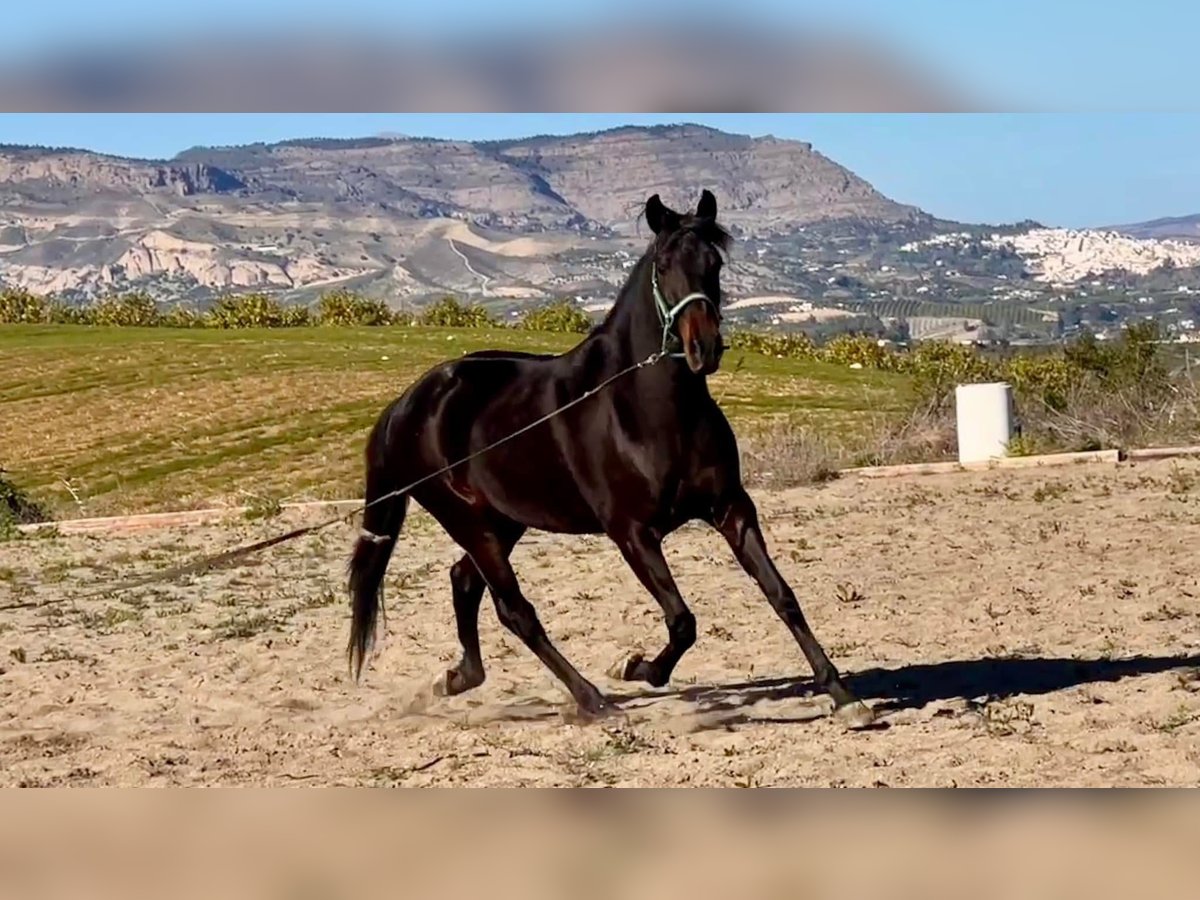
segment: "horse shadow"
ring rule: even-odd
[[[1139,656],[1116,659],[1086,659],[1051,657],[1007,657],[955,660],[926,664],[914,664],[891,668],[873,668],[843,675],[845,683],[861,700],[870,701],[878,714],[918,708],[937,702],[959,699],[968,701],[983,697],[993,701],[1020,695],[1044,695],[1088,684],[1111,683],[1126,679],[1176,670],[1200,668],[1200,654],[1183,655]],[[798,724],[814,717],[810,714],[802,717],[755,716],[744,711],[760,702],[817,696],[811,679],[785,677],[756,679],[708,686],[698,685],[676,690],[640,691],[609,695],[620,705],[650,703],[659,698],[674,698],[694,705],[697,713],[708,715],[729,713],[719,717],[723,724],[757,723]]]

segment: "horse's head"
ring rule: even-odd
[[[694,213],[680,214],[664,205],[657,193],[650,197],[645,208],[647,222],[656,236],[652,252],[659,302],[673,314],[672,326],[679,339],[689,367],[696,374],[709,375],[718,369],[724,348],[720,331],[720,273],[723,260],[721,251],[727,248],[731,237],[716,221],[717,203],[713,194],[705,189]]]

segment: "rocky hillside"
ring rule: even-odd
[[[0,183],[14,192],[53,201],[67,200],[89,191],[108,190],[137,194],[164,189],[183,197],[201,193],[214,193],[234,191],[246,187],[240,179],[214,166],[203,163],[161,164],[122,159],[79,151],[50,151],[37,148],[18,148],[0,147]]]
[[[679,207],[691,205],[703,187],[716,192],[724,220],[743,238],[788,234],[813,223],[864,223],[869,227],[903,227],[928,220],[919,210],[895,203],[805,143],[729,134],[704,127],[683,125],[487,143],[408,138],[288,141],[281,144],[187,150],[169,162],[123,159],[77,150],[0,147],[0,281],[33,289],[83,297],[141,286],[163,297],[206,299],[225,290],[255,287],[302,295],[339,283],[403,303],[451,291],[493,300],[604,294],[620,281],[628,254],[639,252],[647,236],[637,219],[640,204],[654,191]],[[769,272],[749,273],[746,289],[766,288]]]
[[[870,329],[894,335],[962,328],[965,320],[1004,338],[1038,340],[1086,327],[1104,333],[1131,316],[1159,316],[1174,333],[1200,332],[1200,243],[1177,240],[1194,222],[1174,220],[1105,231],[1069,231],[1027,222],[998,226],[944,222],[890,199],[804,142],[734,135],[692,124],[475,143],[401,137],[294,140],[272,145],[190,149],[167,161],[126,160],[78,150],[0,147],[0,282],[76,300],[140,288],[161,299],[206,304],[221,293],[263,290],[300,302],[340,285],[408,309],[449,293],[485,304],[503,316],[542,300],[571,296],[595,314],[607,307],[649,236],[639,209],[651,192],[680,208],[693,204],[704,187],[716,192],[723,220],[738,236],[724,280],[730,320],[785,328]]]
[[[663,185],[665,194],[690,200],[707,186],[720,198],[723,221],[748,233],[792,229],[797,225],[820,220],[854,218],[889,222],[914,218],[918,211],[889,201],[865,181],[813,150],[810,144],[767,137],[757,139],[696,127],[648,129],[628,128],[601,133],[562,138],[552,137],[486,145],[489,151],[551,190],[587,219],[618,230],[629,225],[632,213],[647,197],[646,185]]]

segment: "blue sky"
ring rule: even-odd
[[[483,139],[600,129],[631,123],[696,121],[734,132],[811,141],[816,149],[870,181],[885,194],[941,216],[966,221],[999,223],[1028,218],[1063,226],[1108,225],[1200,211],[1200,113],[1077,113],[956,115],[678,114],[649,115],[457,114],[430,115],[384,114],[143,114],[0,114],[0,142],[82,147],[122,155],[163,159],[194,145],[235,144],[313,136],[350,137],[388,132],[460,139]]]

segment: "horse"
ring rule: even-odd
[[[642,210],[654,238],[631,272],[607,315],[570,350],[557,355],[489,350],[469,353],[428,370],[380,413],[366,441],[363,528],[348,565],[352,612],[348,656],[355,682],[374,643],[385,573],[411,498],[428,511],[464,553],[448,572],[462,658],[434,686],[440,696],[458,695],[485,681],[477,618],[485,589],[491,593],[500,623],[521,640],[565,686],[585,720],[620,711],[551,642],[510,563],[511,552],[527,530],[607,536],[666,616],[667,644],[652,660],[633,653],[619,672],[623,679],[663,687],[696,637],[696,620],[680,593],[662,552],[663,539],[686,523],[699,520],[718,530],[794,637],[812,669],[815,684],[833,698],[835,716],[852,728],[869,726],[874,713],[853,695],[811,630],[793,592],[768,553],[754,503],[742,484],[737,440],[726,417],[708,390],[707,377],[718,370],[723,352],[720,274],[732,237],[717,221],[717,199],[705,188],[695,210],[682,214],[666,206],[656,192]],[[549,420],[497,447],[490,447],[541,416]],[[400,486],[424,478],[409,494]]]

